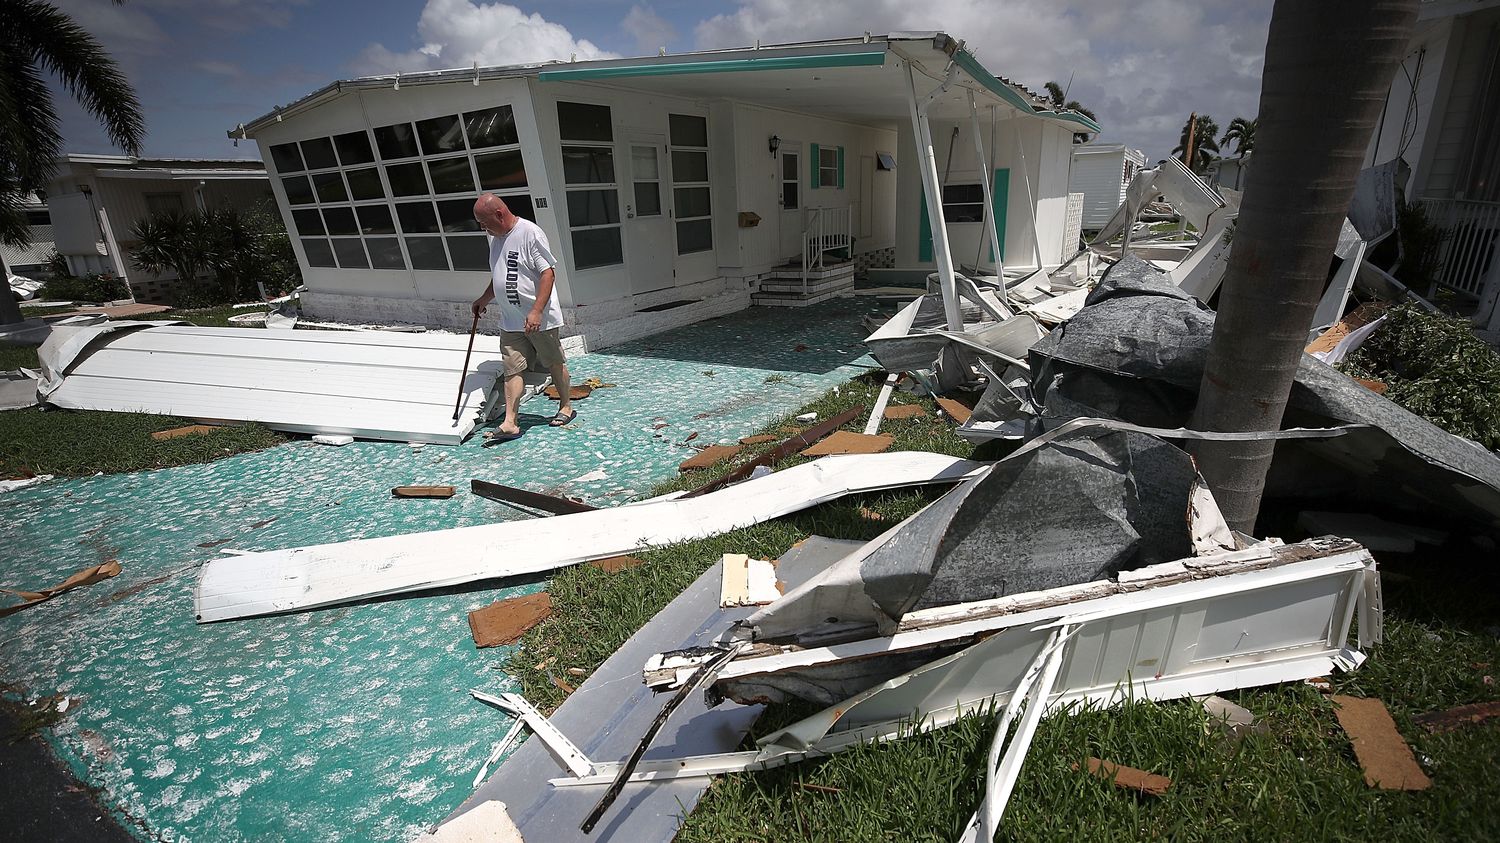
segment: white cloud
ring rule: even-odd
[[[634,38],[637,49],[643,54],[653,53],[677,39],[678,33],[673,25],[654,11],[650,5],[634,5],[622,22],[622,28]]]
[[[618,55],[601,49],[588,40],[575,39],[564,26],[546,20],[539,14],[527,14],[515,6],[499,3],[485,4],[462,0],[428,0],[418,21],[415,40],[419,48],[402,52],[395,51],[382,44],[370,44],[352,61],[352,69],[359,74],[377,74],[463,67],[477,61],[482,65],[500,65],[534,63],[553,60],[614,58]]]
[[[1154,0],[1126,5],[1114,0],[1015,0],[999,5],[990,0],[823,0],[812,4],[797,0],[740,0],[735,10],[700,21],[693,34],[699,49],[784,42],[899,31],[939,30],[963,39],[989,70],[1040,91],[1045,81],[1072,82],[1068,96],[1094,111],[1106,130],[1103,138],[1143,148],[1151,161],[1167,156],[1190,112],[1211,113],[1223,128],[1234,116],[1254,116],[1258,107],[1260,78],[1271,0]]]

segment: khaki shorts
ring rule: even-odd
[[[558,328],[530,333],[502,331],[501,337],[504,372],[506,376],[518,375],[528,369],[533,360],[540,362],[547,370],[564,363],[565,357],[561,347]]]

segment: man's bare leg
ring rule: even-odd
[[[571,414],[571,384],[569,370],[564,362],[560,362],[550,369],[553,382],[557,389],[559,397],[559,414]]]
[[[513,375],[504,376],[505,416],[498,429],[500,434],[516,434],[520,432],[518,421],[519,405],[524,392],[524,380],[520,373]]]

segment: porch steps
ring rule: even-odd
[[[752,304],[762,306],[801,307],[837,297],[854,295],[854,263],[844,262],[824,269],[810,272],[805,287],[800,267],[788,267],[778,268],[768,277],[761,281],[752,296]]]

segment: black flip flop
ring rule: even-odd
[[[553,427],[561,427],[571,423],[576,419],[578,414],[576,410],[570,410],[568,415],[564,415],[561,411],[551,419],[548,424]]]
[[[486,445],[497,444],[510,441],[521,438],[525,431],[523,430],[516,433],[499,433],[486,439],[485,442]]]

